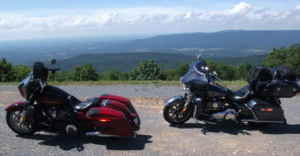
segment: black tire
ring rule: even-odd
[[[13,110],[7,111],[6,116],[6,120],[7,124],[11,130],[20,135],[31,135],[35,133],[37,131],[33,128],[29,129],[25,124],[21,124],[19,121],[23,111],[23,108],[19,107],[15,108]]]
[[[260,123],[248,122],[248,124],[254,127],[264,127],[270,124],[266,123]]]
[[[179,106],[165,106],[163,112],[164,119],[172,125],[179,125],[184,123],[190,119],[192,111],[191,111],[188,107],[182,115],[178,115],[181,111],[183,109],[183,105]]]

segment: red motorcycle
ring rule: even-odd
[[[21,82],[18,87],[21,94],[26,100],[25,102],[16,102],[9,105],[5,110],[7,112],[6,117],[6,121],[11,130],[21,135],[30,135],[38,131],[42,131],[50,133],[61,133],[73,135],[78,134],[96,135],[105,136],[116,136],[135,137],[137,132],[140,128],[140,119],[130,100],[119,96],[106,94],[99,97],[95,97],[86,101],[82,101],[62,90],[53,86],[47,85],[48,72],[54,73],[61,68],[45,68],[42,62],[36,62],[34,65],[33,70],[26,79]],[[57,60],[53,59],[50,64],[55,64]]]

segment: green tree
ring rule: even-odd
[[[144,80],[153,80],[164,79],[165,77],[163,66],[163,65],[158,66],[158,64],[153,60],[144,60],[138,65],[139,73],[140,71],[139,79]]]
[[[75,66],[73,71],[72,71],[70,76],[71,80],[76,81],[82,81],[83,79],[84,71],[82,66],[76,65],[78,66]]]
[[[273,50],[268,57],[265,58],[263,63],[261,64],[269,68],[273,68],[279,66],[277,65],[282,64],[288,66],[292,68],[297,72],[299,73],[300,65],[300,43],[298,44],[293,44],[289,47],[288,48],[284,47],[280,47],[279,49],[273,48]]]
[[[243,64],[239,64],[235,67],[236,71],[236,78],[241,79],[242,79],[246,80],[250,73],[251,73],[252,65],[248,63],[241,63]]]
[[[218,64],[217,68],[217,72],[220,78],[224,80],[228,80],[231,81],[236,79],[235,74],[235,70],[233,66],[229,65],[224,61],[223,61],[219,64]]]
[[[5,58],[1,58],[3,59],[0,62],[0,82],[8,82],[15,81],[16,79],[16,72],[14,68],[10,62],[7,63]]]
[[[175,72],[173,69],[168,69],[165,71],[166,75],[166,80],[174,80]]]
[[[208,72],[212,73],[212,72],[217,70],[217,65],[218,67],[217,63],[212,60],[209,60],[206,62],[209,68]]]
[[[84,80],[89,81],[93,81],[97,80],[97,75],[96,70],[93,66],[92,63],[87,63],[87,65],[86,63],[84,67],[83,71],[84,70],[83,74]]]
[[[129,80],[140,80],[138,79],[140,74],[140,73],[138,69],[133,69],[135,70],[129,71]]]
[[[27,77],[31,71],[32,70],[25,65],[17,65],[14,67],[15,71],[15,76],[16,74],[15,78],[16,77],[15,81],[21,81]]]
[[[117,69],[113,68],[111,68],[108,73],[108,76],[109,80],[119,80],[121,74]]]

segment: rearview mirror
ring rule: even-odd
[[[218,77],[218,75],[216,71],[213,71],[213,75]]]
[[[52,59],[51,62],[52,65],[56,63],[56,59]]]

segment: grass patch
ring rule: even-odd
[[[62,85],[81,85],[85,86],[98,85],[106,86],[123,85],[147,85],[151,84],[157,87],[166,86],[176,86],[180,87],[183,85],[179,82],[181,81],[83,81],[79,82],[48,82],[49,85],[55,85],[53,86]],[[217,81],[217,83],[225,87],[235,90],[239,89],[246,85],[248,85],[247,81],[237,80],[239,81],[225,81],[221,82]],[[17,85],[21,82],[0,82],[0,85]]]
[[[248,85],[248,82],[243,80],[238,80],[234,81],[226,81],[218,82],[220,81],[216,82],[224,87],[228,88],[232,90],[236,90],[240,89],[245,86]]]

